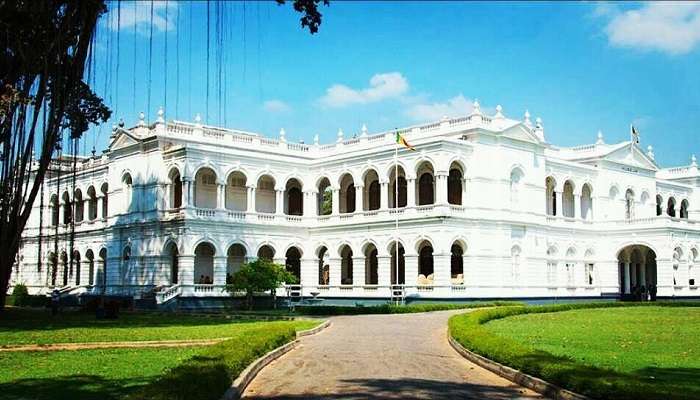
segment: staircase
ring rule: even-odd
[[[391,294],[391,302],[395,304],[396,305],[404,305],[405,303],[405,290],[404,285],[392,285],[390,286]]]
[[[181,294],[181,286],[178,284],[176,284],[154,293],[155,297],[155,301],[157,305],[162,305],[177,297]]]

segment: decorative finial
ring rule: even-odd
[[[299,140],[299,144],[305,144],[305,142],[303,138],[300,138]]]
[[[91,154],[92,152],[92,157],[95,158],[96,153],[96,149],[94,145],[92,147]]]
[[[118,126],[121,128],[123,128],[125,125],[123,118],[120,118],[119,121]]]
[[[362,137],[366,137],[368,134],[367,128],[365,124],[363,124],[361,130],[361,135]]]
[[[478,100],[475,99],[473,103],[473,109],[472,113],[475,114],[481,114],[480,105],[478,101]]]
[[[443,122],[449,121],[449,117],[447,115],[443,115],[441,119],[442,123]]]
[[[530,115],[529,110],[526,110],[524,116],[524,124],[527,126],[531,126]]]
[[[145,116],[144,112],[140,112],[139,115],[139,126],[145,126]]]
[[[597,135],[597,139],[596,144],[604,144],[604,140],[602,131],[600,130],[598,130]]]
[[[112,132],[115,133],[116,133],[117,129],[117,125],[116,124],[112,124]]]
[[[337,135],[337,142],[342,142],[343,140],[344,134],[342,130],[343,129],[339,129]]]
[[[198,112],[195,116],[195,121],[196,125],[201,125],[201,116]]]
[[[314,145],[318,146],[319,144],[319,136],[320,135],[316,134],[314,136]]]
[[[496,108],[496,113],[494,117],[497,118],[504,118],[504,116],[502,112],[502,107],[501,105],[497,105]]]
[[[158,117],[157,122],[162,123],[166,122],[165,121],[164,116],[164,110],[163,106],[160,106],[157,112]]]
[[[539,117],[537,117],[535,123],[536,121],[536,125],[535,125],[537,129],[542,129],[543,127],[542,119]]]
[[[281,128],[279,132],[279,138],[280,142],[286,142],[286,133],[284,129],[285,128]]]
[[[647,156],[653,160],[655,157],[653,150],[653,149],[652,145],[648,145],[647,148]]]
[[[691,156],[691,166],[693,167],[697,167],[697,159],[695,155],[693,153]]]

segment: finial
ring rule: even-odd
[[[537,117],[535,123],[536,121],[536,125],[535,125],[537,129],[542,129],[543,127],[542,119],[539,117]]]
[[[502,107],[501,105],[497,105],[496,108],[496,113],[494,117],[497,118],[504,118],[504,116],[502,112]]]
[[[647,148],[647,156],[653,160],[655,156],[654,154],[652,145],[648,145]]]
[[[694,153],[693,155],[692,153],[691,158],[691,166],[693,167],[697,167],[697,159]]]
[[[361,130],[361,135],[362,137],[366,137],[368,135],[367,128],[365,124],[363,124]]]
[[[303,138],[300,138],[299,140],[299,144],[305,144],[305,142]]]
[[[96,153],[96,149],[94,145],[92,147],[91,154],[92,152],[92,157],[95,158]]]
[[[281,128],[279,132],[279,138],[280,142],[286,142],[286,133],[284,129],[285,128]]]
[[[344,134],[342,130],[343,129],[339,129],[337,135],[337,142],[342,142],[343,140]]]
[[[197,125],[201,125],[201,116],[198,112],[195,116],[195,122]]]
[[[145,116],[144,112],[140,112],[139,115],[139,126],[145,126]]]
[[[604,144],[603,134],[601,130],[598,130],[597,135],[597,139],[596,144]]]
[[[163,106],[160,106],[157,112],[158,117],[157,122],[162,123],[166,122],[165,121],[164,118],[164,110]]]
[[[112,132],[115,133],[117,129],[117,125],[116,124],[112,124]]]
[[[314,145],[318,146],[319,144],[319,136],[320,135],[316,134],[314,136]]]
[[[119,121],[118,126],[121,128],[123,128],[125,125],[123,118],[120,118]]]
[[[529,111],[527,110],[526,109],[524,116],[524,124],[527,126],[531,126],[530,115]]]
[[[481,114],[480,105],[478,101],[478,100],[475,99],[473,103],[473,109],[472,113],[475,114]]]
[[[449,117],[447,115],[443,115],[441,119],[442,123],[443,122],[449,121]]]

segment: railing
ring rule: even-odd
[[[214,209],[209,209],[197,208],[196,211],[196,215],[199,217],[215,217],[216,215],[216,210]]]
[[[296,216],[290,215],[286,216],[286,222],[297,223],[302,222],[302,216]]]
[[[259,222],[260,221],[266,223],[274,222],[275,218],[275,214],[257,214],[257,218]]]
[[[181,287],[178,283],[174,285],[155,293],[156,303],[158,304],[162,304],[180,295],[181,291]]]
[[[245,220],[246,216],[246,213],[242,211],[229,211],[228,210],[227,215],[229,219],[241,220]]]

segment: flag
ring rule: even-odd
[[[404,137],[397,131],[396,134],[396,143],[402,145],[406,148],[412,151],[416,151],[415,147],[408,143]]]
[[[631,125],[631,132],[632,140],[635,144],[639,144],[640,143],[639,138],[639,134],[633,125]]]

